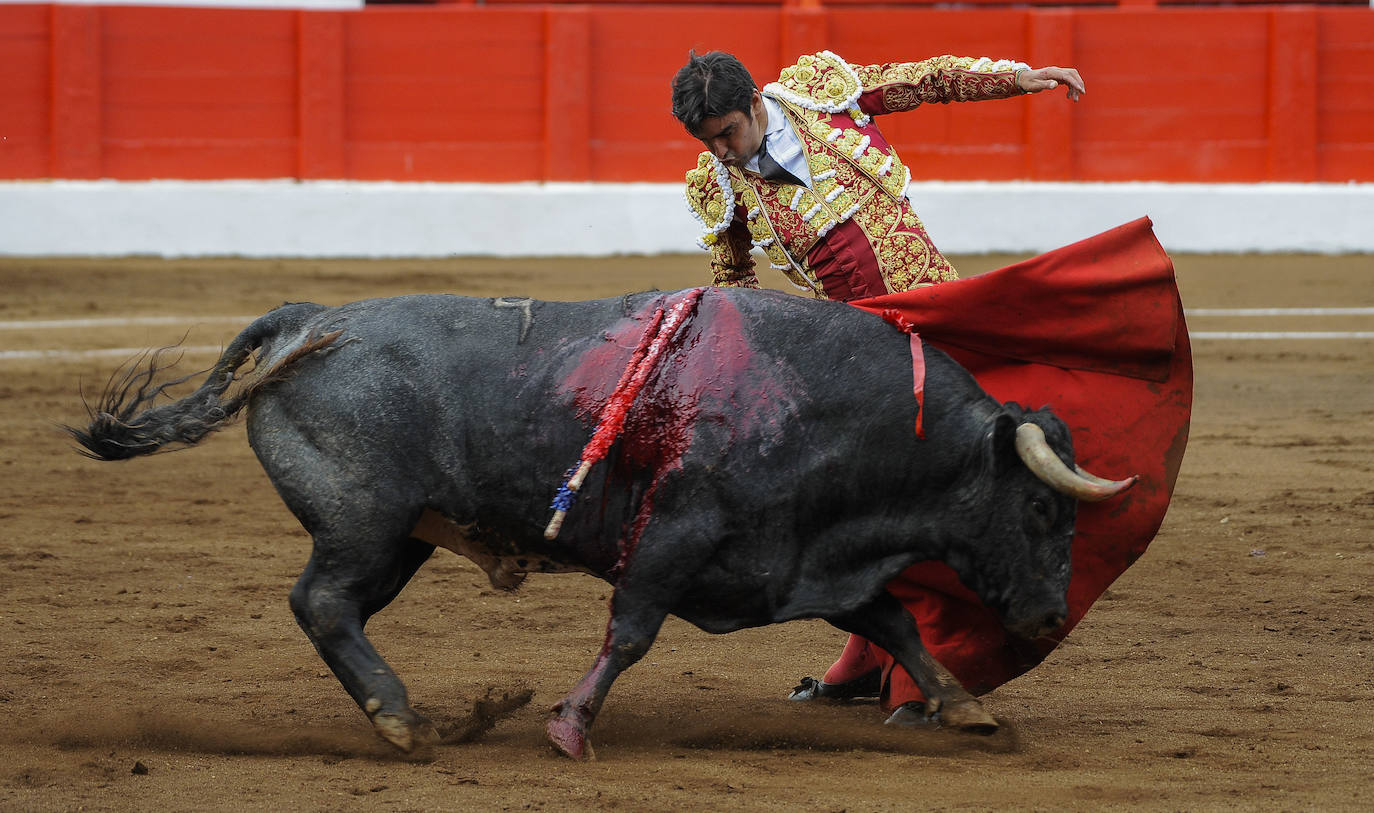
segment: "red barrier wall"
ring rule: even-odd
[[[829,47],[853,63],[922,58],[942,52],[1078,66],[1090,91],[1077,106],[1051,94],[1007,101],[922,108],[881,122],[919,179],[1256,182],[1374,180],[1374,11],[1363,7],[1125,7],[936,9],[776,5],[511,4],[374,7],[348,12],[0,4],[0,178],[331,178],[421,181],[676,181],[700,149],[669,115],[668,82],[690,48],[733,50],[766,82],[797,54]]]

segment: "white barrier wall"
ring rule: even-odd
[[[0,254],[16,256],[304,256],[327,257],[443,256],[584,256],[694,252],[698,226],[685,207],[680,184],[438,184],[280,181],[154,182],[53,181],[0,183]],[[970,183],[916,183],[918,210],[939,247],[947,253],[1038,252],[1055,248],[1144,215],[1151,217],[1160,240],[1170,252],[1374,252],[1374,184],[1265,184],[1261,185]]]

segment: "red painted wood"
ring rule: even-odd
[[[801,52],[829,48],[854,63],[918,59],[947,52],[1079,67],[1090,90],[1081,104],[1069,105],[1060,94],[965,105],[931,105],[880,121],[919,179],[1256,182],[1273,180],[1374,182],[1374,14],[1364,4],[1290,7],[1161,3],[1152,8],[1086,4],[1041,9],[971,1],[966,9],[933,8],[923,0],[894,6],[837,0],[727,4],[594,2],[578,4],[495,1],[372,7],[353,12],[108,6],[0,5],[0,178],[330,178],[467,181],[679,181],[701,148],[669,115],[669,80],[691,50],[723,49],[740,55],[762,85]]]
[[[350,151],[350,163],[353,168],[352,178],[359,180],[383,180],[461,182],[517,182],[539,178],[542,171],[541,140],[519,141],[491,140],[462,143],[364,142],[352,144]]]
[[[215,180],[230,178],[255,179],[276,179],[292,177],[297,168],[294,138],[267,139],[213,139],[166,138],[162,139],[107,139],[104,143],[104,177],[126,180],[164,179]]]
[[[893,61],[912,61],[943,54],[980,57],[985,56],[995,59],[1024,57],[1028,11],[1003,8],[973,11],[933,10],[846,9],[841,12],[830,12],[829,34],[832,41],[827,47],[853,64],[863,64]]]
[[[1315,178],[1317,163],[1317,70],[1316,66],[1317,32],[1315,9],[1288,7],[1270,11],[1267,122],[1269,156],[1268,179],[1275,181],[1303,181]]]
[[[553,181],[578,181],[588,179],[591,163],[591,128],[592,106],[588,104],[592,69],[590,14],[585,8],[572,9],[550,8],[546,13],[546,43],[544,51],[544,178]]]
[[[102,98],[101,45],[102,12],[98,7],[55,5],[51,7],[51,116],[49,173],[52,177],[83,179],[100,177],[102,173]]]
[[[1318,168],[1316,180],[1331,182],[1362,181],[1368,182],[1374,179],[1374,103],[1374,72],[1368,68],[1374,61],[1374,34],[1369,23],[1374,13],[1367,10],[1344,10],[1337,12],[1324,10],[1317,14],[1318,43],[1316,92],[1319,100],[1317,115]]]
[[[537,8],[487,10],[469,7],[425,9],[394,7],[346,14],[345,103],[348,112],[346,148],[350,177],[363,180],[414,180],[499,182],[537,180],[545,178],[544,53],[544,11]]]
[[[0,77],[0,121],[5,122],[0,137],[0,178],[30,179],[48,176],[49,171],[51,134],[51,16],[49,6],[8,6],[0,16]]]
[[[1028,175],[1032,180],[1049,181],[1070,181],[1075,175],[1074,107],[1079,104],[1085,105],[1096,98],[1092,88],[1076,103],[1066,102],[1065,90],[1058,88],[1025,100],[1028,106],[1025,131]],[[1074,14],[1065,10],[1054,10],[1032,16],[1030,21],[1026,61],[1033,67],[1057,66],[1075,67]]]
[[[745,6],[727,12],[731,25],[722,25],[722,10],[670,7],[597,9],[593,17],[591,49],[595,59],[591,82],[591,180],[609,182],[680,181],[702,148],[671,115],[671,79],[685,62],[689,51],[725,50],[735,54],[753,71],[756,82],[765,82],[776,76],[779,35],[778,11]]]
[[[797,4],[786,7],[780,13],[780,42],[778,60],[779,64],[786,64],[800,54],[814,53],[831,47],[828,22],[829,16],[822,11],[816,0],[797,0]]]
[[[298,18],[298,67],[297,86],[298,140],[297,147],[298,175],[304,179],[343,178],[347,173],[345,153],[346,110],[344,100],[343,21],[340,12],[301,12]]]

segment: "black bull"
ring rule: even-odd
[[[179,401],[152,405],[161,392],[157,360],[113,383],[76,437],[94,458],[121,459],[152,453],[169,444],[194,444],[246,407],[249,441],[280,495],[314,540],[311,560],[289,596],[298,623],[381,736],[405,751],[435,740],[435,728],[409,706],[404,686],[363,635],[365,622],[394,598],[438,545],[471,557],[501,587],[514,588],[528,572],[585,571],[614,585],[605,644],[584,678],[555,708],[547,730],[556,747],[573,758],[590,754],[586,734],[614,679],[647,651],[669,612],[713,633],[816,616],[877,643],[909,671],[943,724],[987,731],[996,721],[924,649],[912,618],[883,586],[905,568],[922,560],[944,561],[1018,636],[1040,636],[1064,621],[1077,498],[1104,499],[1127,487],[1074,470],[1070,433],[1052,412],[998,403],[942,351],[925,347],[924,439],[917,439],[911,341],[878,317],[851,307],[764,291],[708,289],[653,369],[605,460],[592,469],[556,540],[545,539],[551,499],[576,461],[656,308],[682,301],[683,294],[646,293],[597,301],[564,303],[432,295],[362,301],[335,308],[296,303],[270,311],[236,336],[197,391]],[[248,374],[235,374],[255,350],[256,363]]]

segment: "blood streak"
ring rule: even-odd
[[[709,288],[698,303],[695,314],[675,333],[625,415],[624,430],[607,459],[610,481],[624,486],[643,483],[634,515],[621,531],[614,574],[623,571],[653,517],[656,495],[672,473],[680,470],[703,421],[722,428],[721,438],[753,437],[765,445],[781,429],[775,413],[792,401],[777,370],[759,369],[744,332],[744,319],[727,295]],[[659,308],[670,311],[683,295],[674,295],[652,302],[608,332],[606,342],[587,351],[563,384],[562,390],[571,394],[580,418],[590,425],[596,423],[616,388],[616,377],[627,367]]]

